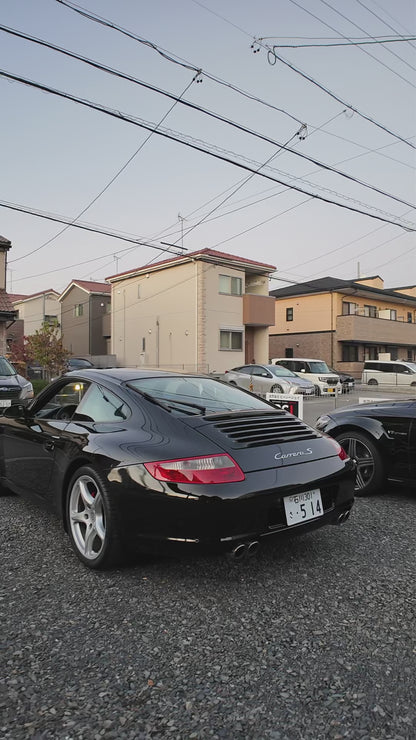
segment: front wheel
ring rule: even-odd
[[[380,490],[383,486],[385,482],[385,473],[381,455],[375,444],[370,437],[355,430],[350,430],[339,434],[336,438],[339,443],[344,449],[348,456],[356,462],[356,480],[354,492],[356,496],[363,496],[370,495]]]
[[[68,530],[72,546],[79,559],[91,569],[103,569],[111,567],[122,561],[122,550],[117,526],[115,506],[109,495],[106,483],[99,473],[89,466],[84,466],[77,471],[72,478],[68,487],[67,504],[67,514]]]
[[[275,384],[271,386],[270,391],[272,393],[283,393],[283,391],[282,387],[278,384]]]
[[[370,380],[369,378],[368,385],[374,386],[376,386],[378,385],[378,381],[376,379],[372,378]]]

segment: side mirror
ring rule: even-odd
[[[26,416],[26,407],[22,404],[14,404],[2,410],[2,416],[8,418],[14,419],[25,418]]]

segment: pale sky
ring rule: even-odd
[[[86,0],[72,5],[106,21],[106,26],[84,17],[57,0],[1,0],[0,25],[50,43],[170,94],[173,98],[1,30],[0,51],[2,72],[86,101],[87,106],[0,76],[1,191],[0,234],[11,240],[7,292],[27,294],[51,288],[61,292],[72,279],[98,280],[169,256],[163,249],[195,251],[207,247],[277,266],[270,290],[295,282],[327,276],[349,279],[379,274],[388,288],[416,284],[415,201],[416,21],[414,0],[255,0],[152,0]],[[155,248],[72,227],[49,220],[30,214],[28,210],[152,244]],[[232,122],[234,126],[178,102],[177,97]],[[107,26],[112,23],[137,39]],[[89,107],[94,103],[114,115]],[[303,157],[281,148],[285,144]],[[274,47],[280,59],[267,51]]]

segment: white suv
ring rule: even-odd
[[[405,387],[416,387],[416,363],[405,361],[381,361],[369,360],[364,363],[362,375],[362,383],[375,386],[378,385],[387,385]]]
[[[342,386],[340,378],[336,373],[331,372],[325,361],[319,359],[303,358],[288,358],[273,358],[270,363],[282,365],[291,370],[301,377],[307,378],[313,382],[316,395],[329,395],[342,394]]]

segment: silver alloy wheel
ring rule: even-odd
[[[75,480],[70,492],[69,505],[69,523],[74,543],[80,553],[87,559],[93,561],[100,556],[106,541],[106,532],[105,515],[102,494],[95,480],[87,475],[82,475]]]
[[[360,439],[353,437],[344,436],[342,442],[342,446],[349,457],[356,462],[356,477],[355,490],[359,491],[367,487],[370,483],[375,473],[375,461],[371,449]]]

